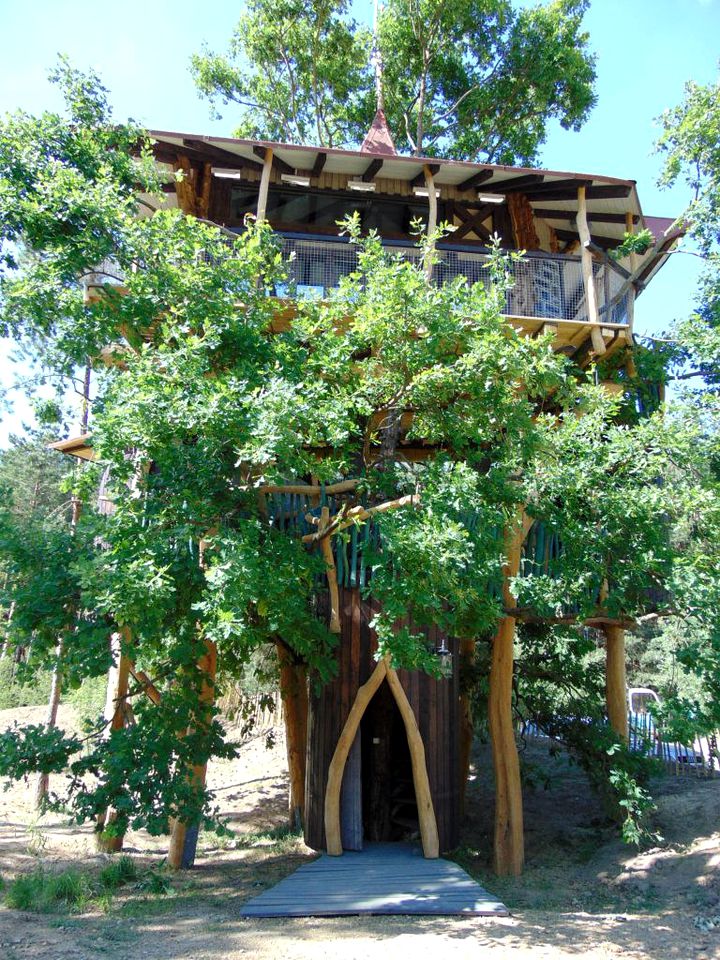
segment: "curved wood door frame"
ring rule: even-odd
[[[379,661],[367,682],[359,688],[356,697],[340,735],[329,768],[325,799],[324,813],[327,853],[335,857],[343,854],[340,820],[340,795],[345,765],[362,718],[370,702],[382,683],[386,678],[402,716],[410,751],[421,838],[425,858],[434,859],[439,856],[439,841],[436,818],[431,796],[423,743],[414,713],[395,670],[390,665],[390,660],[386,657]]]

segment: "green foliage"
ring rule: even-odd
[[[624,233],[622,243],[613,250],[611,250],[609,255],[616,260],[620,260],[632,254],[644,255],[654,244],[656,240],[649,229],[643,229],[636,233]]]
[[[47,703],[50,691],[51,678],[49,674],[44,671],[33,678],[31,682],[19,683],[16,677],[17,671],[16,665],[10,657],[8,655],[0,661],[0,710],[29,706],[35,706]]]
[[[112,860],[107,866],[102,869],[98,875],[98,881],[101,887],[112,891],[126,884],[138,880],[138,871],[136,862],[129,855],[124,855]]]
[[[662,133],[656,146],[665,161],[659,185],[670,187],[682,179],[690,190],[690,202],[678,221],[684,223],[697,252],[706,262],[700,281],[697,311],[688,319],[680,321],[672,333],[678,338],[681,349],[679,356],[681,375],[687,373],[688,363],[691,371],[698,371],[709,385],[715,388],[720,378],[720,251],[717,246],[720,228],[720,83],[701,85],[690,81],[685,87],[683,101],[676,107],[665,111],[660,118]]]
[[[529,163],[536,159],[549,120],[558,119],[565,128],[579,129],[593,104],[594,61],[581,22],[588,4],[582,0],[561,0],[517,10],[510,0],[389,0],[379,11],[378,52],[383,64],[384,106],[398,146],[420,155],[439,155],[501,163]],[[346,0],[284,0],[280,3],[252,0],[235,30],[227,56],[206,51],[193,57],[192,68],[199,90],[212,101],[238,105],[242,119],[237,135],[278,141],[337,146],[359,143],[366,134],[376,109],[368,31],[349,17]]]
[[[209,680],[202,662],[210,641],[218,648],[216,694],[246,680],[248,663],[263,663],[281,639],[320,683],[333,674],[335,642],[324,615],[325,561],[300,538],[317,532],[318,504],[289,498],[274,513],[258,504],[259,485],[357,478],[356,491],[328,504],[338,522],[404,497],[399,509],[375,512],[364,556],[380,651],[400,666],[436,669],[418,625],[435,624],[448,636],[491,637],[509,602],[552,620],[596,614],[632,618],[656,609],[658,592],[679,617],[704,625],[683,650],[707,693],[707,719],[717,709],[720,650],[717,457],[712,408],[674,419],[622,417],[622,402],[610,399],[543,339],[524,338],[501,317],[509,281],[507,261],[495,250],[485,283],[428,284],[422,264],[388,256],[376,235],[361,238],[357,217],[344,225],[358,252],[358,266],[325,301],[294,301],[290,328],[270,335],[275,290],[287,273],[277,240],[267,226],[250,223],[236,240],[174,209],[139,218],[132,185],[144,176],[129,151],[143,136],[132,125],[108,127],[105,95],[71,71],[64,80],[71,102],[70,119],[15,117],[0,127],[0,208],[14,211],[3,239],[22,241],[31,253],[0,279],[0,323],[28,342],[59,375],[113,343],[122,361],[101,375],[93,407],[92,442],[115,510],[101,514],[93,508],[99,468],[91,464],[73,479],[85,508],[72,529],[60,510],[26,523],[9,493],[0,502],[0,553],[6,573],[1,605],[15,610],[6,628],[10,649],[32,648],[22,669],[29,679],[59,664],[66,689],[91,689],[111,664],[110,635],[117,632],[123,653],[150,677],[162,700],[154,706],[130,683],[135,723],[109,733],[104,722],[89,723],[83,741],[35,726],[0,737],[0,773],[17,778],[38,770],[69,770],[68,788],[52,802],[69,807],[76,821],[93,821],[110,806],[118,814],[107,833],[142,827],[162,834],[172,816],[192,824],[214,815],[212,796],[189,774],[210,758],[235,756],[215,707],[199,699]],[[635,824],[645,804],[633,759],[579,718],[596,717],[602,690],[573,634],[552,633],[544,646],[521,641],[517,689],[533,715],[575,718],[563,734],[599,785],[609,784]],[[505,532],[524,509],[563,545],[551,568],[543,556],[527,557],[509,598],[499,590],[506,557]],[[125,274],[125,294],[110,286],[88,303],[78,278],[102,257],[111,257]],[[582,4],[556,3],[526,16],[578,17]],[[65,195],[72,210],[59,230],[58,210]],[[20,140],[25,166],[13,160]],[[427,240],[419,256],[434,256]]]

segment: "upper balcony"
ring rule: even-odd
[[[555,333],[568,342],[590,320],[580,257],[536,251],[529,251],[520,259],[506,261],[513,285],[507,292],[504,313],[509,319],[527,331],[534,332],[550,324],[558,327]],[[358,249],[343,237],[336,237],[285,233],[280,236],[283,253],[288,261],[289,284],[277,289],[278,296],[287,296],[291,291],[300,297],[325,297],[338,286],[340,279],[357,269]],[[628,325],[633,291],[628,272],[608,259],[593,262],[598,318],[603,327],[613,331],[612,337]],[[433,268],[433,283],[443,283],[462,276],[472,283],[490,284],[489,251],[478,250],[477,246],[446,243],[437,247],[438,261]],[[383,246],[389,254],[420,262],[421,254],[417,246],[399,241],[388,241]]]

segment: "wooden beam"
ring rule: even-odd
[[[223,166],[227,168],[235,167],[240,168],[244,167],[258,171],[262,171],[262,164],[256,161],[231,152],[197,139],[189,138],[183,138],[183,144],[194,151],[205,160],[212,160],[214,166]]]
[[[606,351],[605,344],[597,324],[599,319],[598,315],[597,298],[593,274],[593,263],[591,254],[585,245],[591,240],[587,220],[586,193],[585,185],[578,187],[577,196],[578,207],[577,218],[577,225],[581,243],[581,261],[588,315],[588,319],[593,325],[591,329],[591,338],[594,351],[598,355],[603,355]]]
[[[614,248],[620,244],[620,239],[604,236],[600,236],[593,234],[590,244],[594,244],[603,251]],[[580,239],[579,231],[575,230],[567,230],[556,228],[556,235],[560,240],[569,241]],[[594,218],[589,214],[590,222]],[[588,223],[588,231],[590,228],[590,223]]]
[[[527,187],[540,184],[544,181],[544,174],[531,174],[511,178],[504,181],[489,184],[483,189],[490,193],[505,193],[518,191],[525,192]]]
[[[626,687],[625,630],[619,626],[606,624],[602,627],[606,641],[606,703],[609,722],[614,732],[624,739],[628,739],[628,713]]]
[[[474,231],[479,237],[487,242],[490,240],[491,234],[486,228],[482,226],[482,221],[491,215],[493,205],[489,204],[480,208],[477,213],[471,215],[467,213],[460,207],[456,204],[455,209],[458,215],[463,222],[461,226],[448,238],[448,242],[457,242],[464,238],[469,232]]]
[[[291,828],[302,829],[304,821],[304,802],[306,771],[308,704],[307,672],[304,664],[295,661],[288,647],[278,640],[276,647],[280,669],[280,688],[286,732],[286,748],[289,776],[289,813]]]
[[[383,165],[383,159],[379,158],[374,158],[360,178],[364,182],[371,182]]]
[[[177,158],[176,171],[182,173],[182,178],[175,181],[175,188],[177,197],[178,205],[184,214],[193,216],[197,216],[197,199],[195,187],[195,172],[189,159],[185,154],[179,154]]]
[[[266,218],[267,204],[269,185],[271,173],[273,165],[273,152],[272,148],[267,148],[264,157],[263,169],[260,183],[256,215],[256,219],[258,223],[264,222]]]
[[[456,186],[456,189],[462,192],[484,184],[494,176],[494,170],[490,169],[484,169],[474,174]]]
[[[495,780],[494,866],[499,875],[519,876],[522,871],[524,860],[522,789],[512,707],[515,618],[506,615],[501,620],[493,640],[488,695],[488,714]],[[506,607],[512,606],[514,599],[510,591],[510,581],[519,571],[521,552],[526,526],[519,517],[507,529],[505,535],[506,562],[503,568],[503,599]]]
[[[627,216],[632,218],[632,223],[637,223],[639,219],[638,215],[626,214],[614,214],[610,213],[588,212],[589,219],[593,222],[598,223],[627,224]],[[539,208],[535,207],[534,212],[535,216],[545,219],[561,220],[571,222],[575,222],[575,211],[571,210],[555,210],[548,208]]]
[[[278,172],[282,173],[291,174],[295,173],[295,168],[283,160],[274,153],[271,148],[264,148],[256,145],[253,149],[254,154],[258,156],[264,160],[267,155],[267,151],[271,151],[273,165]]]
[[[562,186],[558,188],[557,184],[547,184],[545,189],[540,190],[528,189],[526,195],[530,201],[550,202],[569,201],[575,200],[577,195],[577,181],[569,181],[573,186]],[[632,189],[632,185],[609,185],[605,186],[586,186],[586,200],[601,199],[623,199],[627,197]]]
[[[428,192],[428,217],[427,234],[428,238],[432,237],[437,227],[437,201],[436,190],[434,182],[434,165],[426,164],[424,167],[424,172],[425,180]],[[434,240],[427,248],[425,256],[425,274],[429,283],[432,279],[435,244]]]
[[[410,182],[410,187],[424,186],[427,182],[426,169],[429,169],[433,177],[440,169],[440,164],[425,164],[422,171],[414,178]]]
[[[327,153],[320,151],[317,155],[311,171],[311,178],[318,178],[322,172],[326,163],[328,157]]]

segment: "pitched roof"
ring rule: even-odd
[[[375,154],[397,156],[397,152],[387,121],[384,111],[382,109],[378,109],[368,132],[360,148],[360,152]]]

